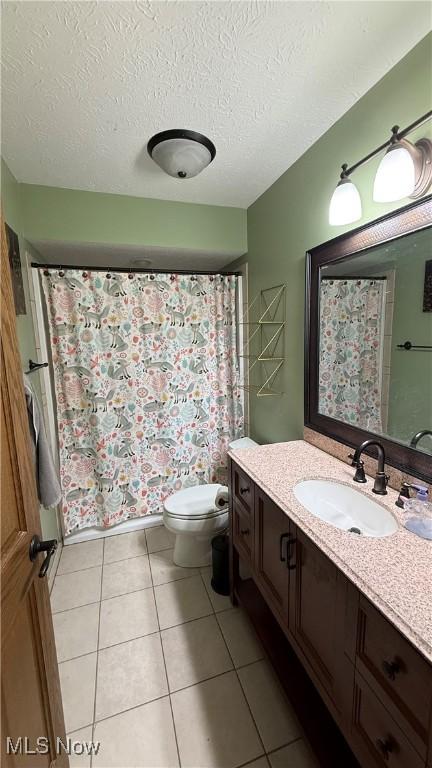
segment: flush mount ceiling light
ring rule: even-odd
[[[404,137],[432,117],[431,110],[402,131],[396,125],[392,130],[391,138],[350,167],[343,165],[340,180],[333,194],[329,209],[329,222],[331,226],[348,224],[358,220],[362,214],[361,200],[358,190],[349,177],[356,170],[385,149],[386,152],[379,165],[374,182],[373,195],[374,202],[394,202],[407,197],[418,198],[426,193],[432,182],[432,142],[424,137],[413,144]]]
[[[146,267],[151,265],[151,259],[142,257],[137,257],[139,258],[134,258],[131,263],[132,266],[137,267]]]
[[[173,129],[158,133],[151,138],[146,146],[150,156],[166,173],[175,178],[184,179],[195,177],[211,163],[216,154],[215,146],[207,137],[194,131],[182,129]]]

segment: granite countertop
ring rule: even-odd
[[[321,549],[358,588],[428,660],[432,663],[432,542],[420,538],[403,528],[405,513],[396,506],[397,492],[389,488],[387,496],[379,497],[372,493],[373,479],[369,478],[366,486],[353,483],[353,468],[302,440],[230,451],[229,455],[274,501],[311,540]],[[336,528],[311,514],[294,496],[293,487],[297,482],[309,479],[334,480],[348,485],[391,511],[399,526],[394,534],[381,538],[362,537]]]

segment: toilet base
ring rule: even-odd
[[[187,568],[205,567],[211,564],[211,538],[206,536],[199,537],[188,534],[177,534],[176,537],[173,555],[173,560],[176,565]]]

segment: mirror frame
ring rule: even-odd
[[[338,262],[350,256],[432,226],[432,194],[422,199],[387,214],[382,217],[339,236],[306,252],[305,338],[305,405],[304,418],[305,426],[355,449],[364,440],[377,436],[376,434],[318,413],[319,324],[320,268],[331,263]],[[432,482],[432,456],[379,434],[378,438],[384,447],[388,464],[428,482]],[[375,456],[373,449],[369,455]]]

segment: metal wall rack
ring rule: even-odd
[[[282,395],[282,391],[278,386],[285,361],[286,289],[286,284],[280,284],[260,291],[248,306],[243,316],[241,324],[249,329],[245,335],[244,354],[240,356],[248,360],[246,382],[244,388],[255,393],[257,397],[273,396]],[[251,318],[257,316],[256,320]]]

